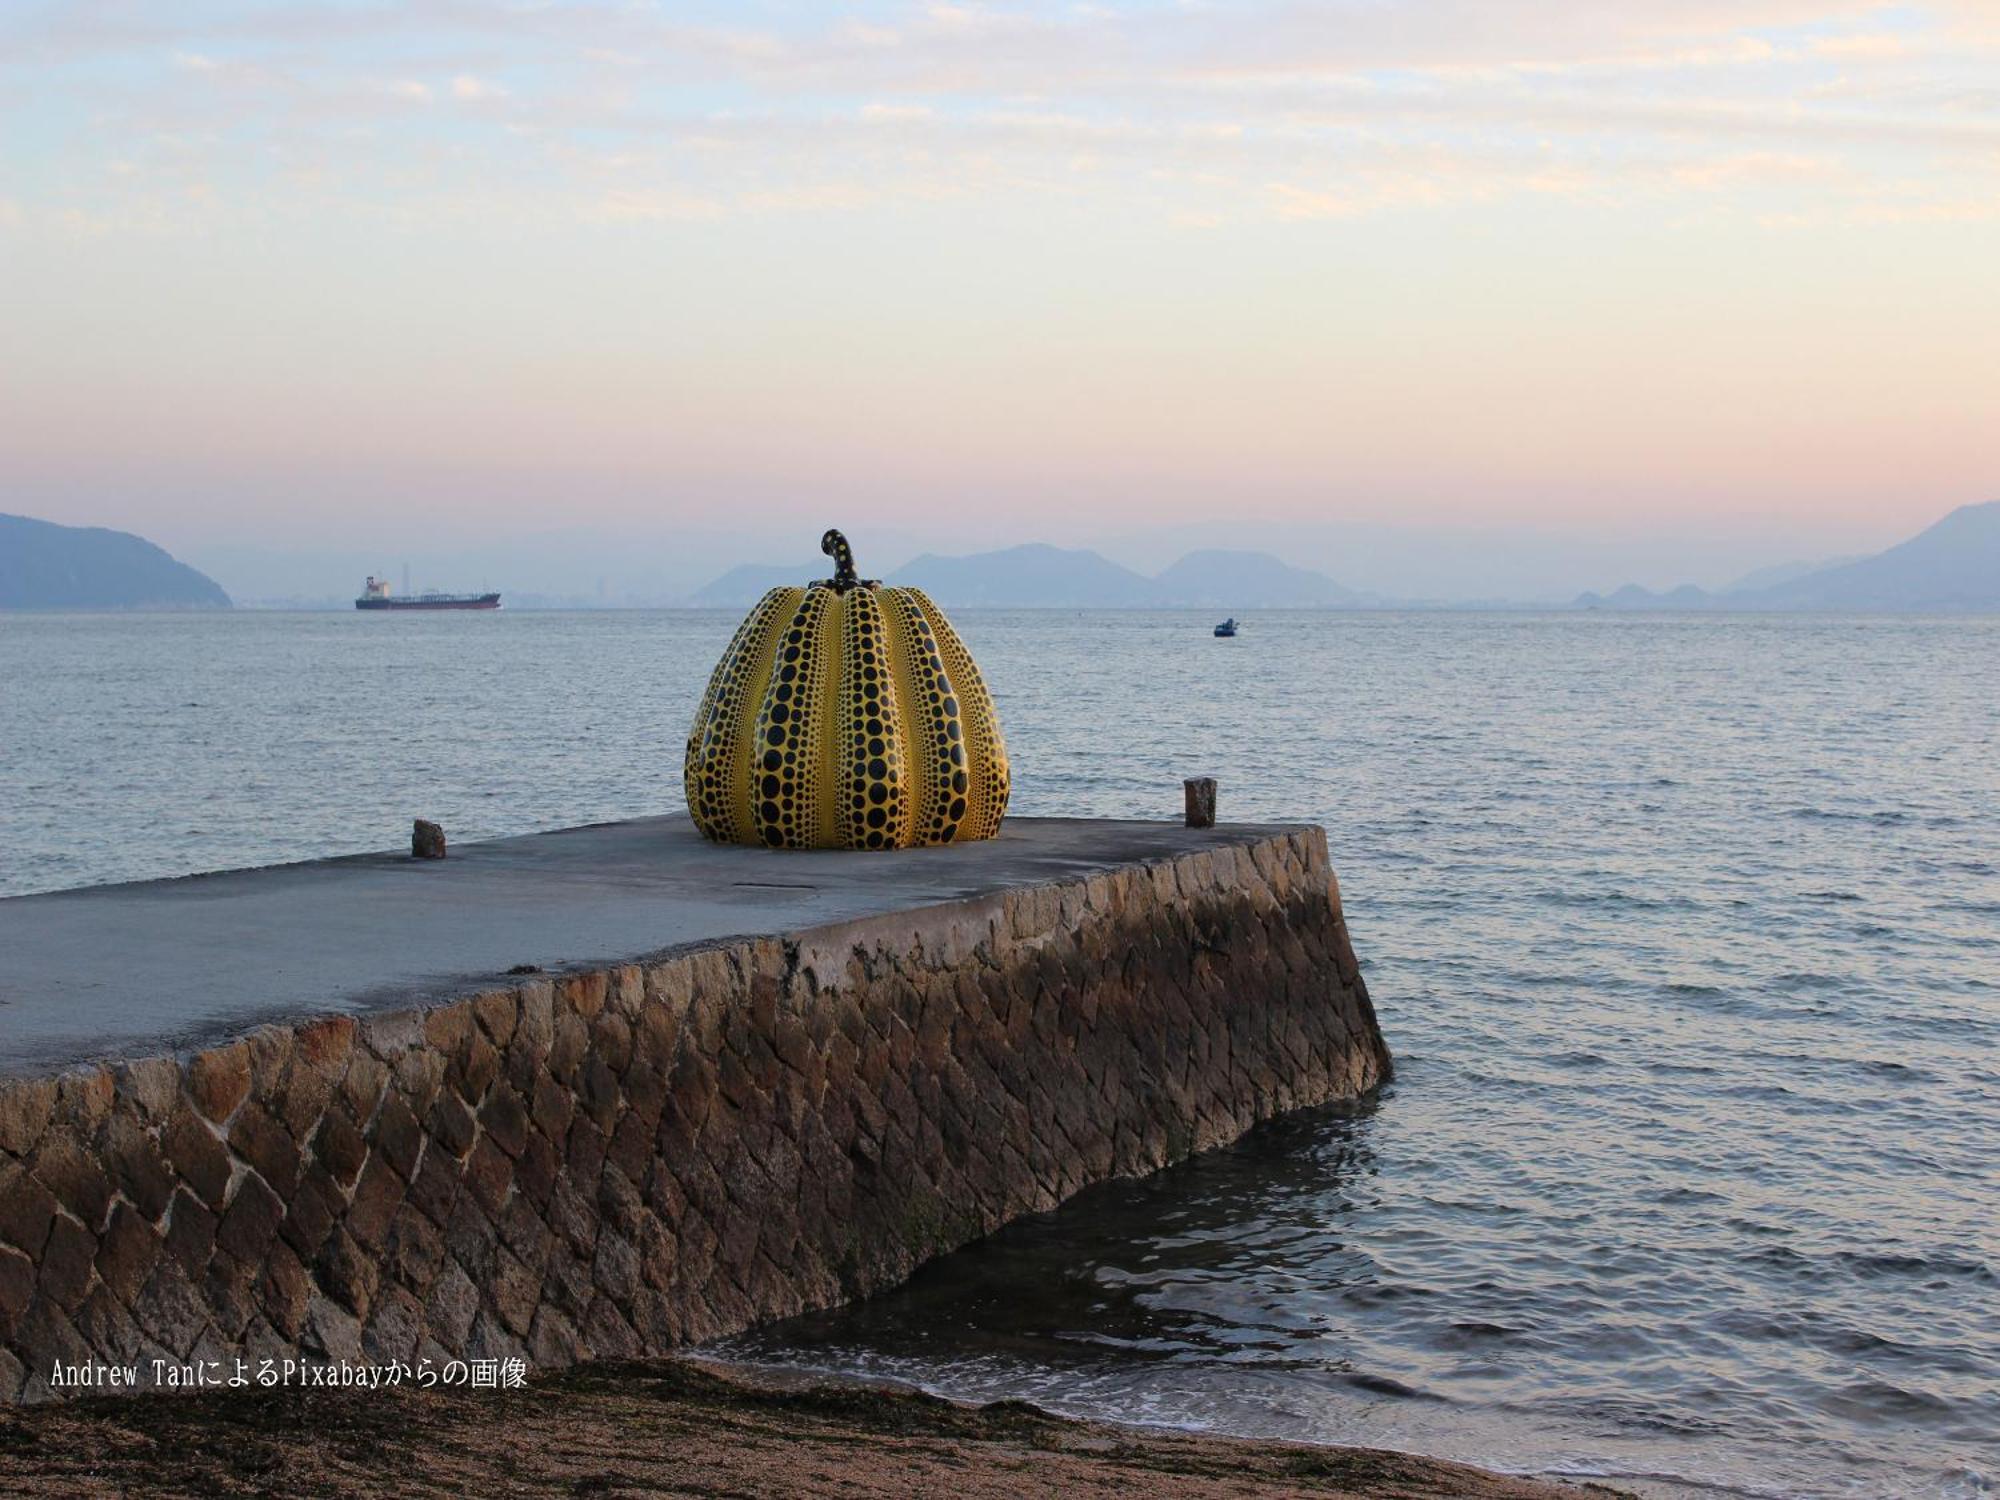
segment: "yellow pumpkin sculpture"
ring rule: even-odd
[[[998,718],[977,667],[942,613],[921,590],[858,579],[845,537],[829,529],[820,546],[836,563],[833,579],[769,590],[737,631],[709,683],[688,737],[684,769],[686,800],[696,826],[709,840],[789,848],[887,849],[990,838],[1000,827],[1009,794],[1009,769]]]

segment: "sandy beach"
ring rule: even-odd
[[[1576,1500],[1622,1493],[1514,1479],[1455,1464],[1377,1450],[1253,1442],[1069,1421],[1013,1401],[974,1408],[905,1390],[792,1380],[681,1360],[590,1365],[507,1392],[233,1392],[87,1400],[65,1405],[0,1411],[0,1494],[81,1496],[284,1495],[391,1496],[633,1495],[898,1497],[948,1493],[962,1500],[1035,1495],[1217,1497],[1308,1495],[1374,1500]]]

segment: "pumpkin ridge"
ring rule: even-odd
[[[734,662],[759,615],[759,609],[753,609],[737,627],[710,678],[688,734],[684,754],[683,793],[689,812],[704,835],[713,838],[718,836],[712,829],[710,806],[713,800],[704,796],[703,774],[712,774],[713,763],[705,752],[713,731],[711,726],[717,700]]]
[[[914,588],[908,591],[928,619],[958,703],[964,737],[963,768],[954,775],[953,788],[963,794],[966,804],[957,837],[962,840],[986,839],[997,834],[1010,794],[1010,769],[996,709],[976,663],[948,619],[923,590]]]
[[[810,587],[776,640],[752,744],[760,760],[753,774],[746,757],[743,762],[754,841],[775,847],[810,848],[818,820],[812,816],[821,776],[815,722],[823,716],[821,689],[824,679],[825,636],[822,629],[829,602],[837,597],[829,588]],[[778,759],[775,768],[766,768],[774,753]]]
[[[744,842],[751,832],[748,795],[749,768],[759,751],[750,741],[779,631],[804,590],[783,586],[770,590],[748,618],[711,679],[712,700],[708,721],[701,729],[698,772],[704,792],[700,805],[690,799],[690,807],[707,836],[726,842]]]
[[[890,667],[888,626],[875,590],[860,586],[847,594],[843,636],[841,688],[831,736],[836,749],[833,800],[839,811],[839,840],[851,849],[907,847],[910,809],[904,770],[908,764],[901,709]]]
[[[890,634],[890,661],[903,728],[907,737],[907,753],[904,767],[907,781],[908,843],[926,843],[932,797],[932,753],[928,718],[922,711],[923,697],[916,678],[906,598],[902,589],[886,588],[880,590]]]
[[[836,588],[822,589],[831,594],[815,633],[824,646],[813,654],[820,675],[807,719],[808,745],[815,770],[814,785],[800,811],[810,847],[839,847],[842,830],[839,796],[842,787],[840,693],[843,671],[843,647],[849,614],[849,592]]]
[[[914,761],[920,768],[921,795],[914,805],[913,842],[928,844],[952,842],[967,807],[953,790],[953,776],[965,766],[964,734],[958,704],[935,639],[913,589],[890,589],[905,648],[900,662],[911,689],[904,701],[907,717],[915,721],[920,745],[911,746]]]
[[[755,805],[752,785],[761,744],[757,737],[758,722],[787,620],[794,614],[805,591],[789,587],[779,601],[770,621],[749,649],[743,681],[744,698],[736,711],[729,765],[731,815],[746,842],[756,840]]]

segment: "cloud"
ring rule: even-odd
[[[1817,38],[1810,45],[1816,55],[1841,59],[1894,59],[1908,56],[1912,46],[1906,37],[1891,33],[1869,33]]]
[[[509,91],[499,84],[467,74],[460,74],[453,78],[450,85],[452,96],[459,101],[468,102],[490,101],[507,97]]]
[[[1423,174],[1379,175],[1339,189],[1310,189],[1286,182],[1269,182],[1264,189],[1278,218],[1287,220],[1350,219],[1373,215],[1387,210],[1437,204],[1452,195],[1438,178]],[[1478,194],[1492,189],[1472,185],[1469,190]],[[1460,182],[1461,191],[1468,190],[1468,183]]]
[[[780,214],[848,211],[882,199],[886,194],[877,186],[843,182],[807,182],[788,186],[751,190],[726,198],[677,187],[618,189],[605,193],[586,216],[599,223],[706,223],[741,214]]]
[[[1516,194],[1704,195],[1722,213],[1729,193],[1779,182],[1860,203],[1895,202],[1895,184],[1936,171],[1954,202],[1990,191],[2000,157],[2000,121],[1977,101],[2000,47],[1970,0],[1918,12],[1885,11],[1873,0],[1610,0],[1584,9],[1558,0],[1448,0],[1311,7],[1275,0],[1233,6],[1021,7],[919,3],[871,11],[868,22],[801,12],[782,25],[694,25],[626,0],[578,0],[565,6],[319,7],[47,9],[16,28],[14,56],[44,60],[33,81],[87,100],[93,124],[74,178],[101,181],[104,159],[145,159],[134,142],[178,140],[188,180],[254,173],[261,152],[282,152],[297,191],[444,201],[454,173],[489,172],[523,203],[588,203],[594,219],[684,219],[790,202],[826,207],[967,190],[1072,193],[1083,169],[1099,202],[1121,193],[1180,223],[1254,213],[1293,222]],[[605,199],[589,165],[620,154],[653,159],[675,188],[649,197]],[[110,82],[89,64],[134,50],[175,62],[135,87]],[[442,97],[469,107],[456,115],[410,108]],[[869,183],[871,192],[828,191],[829,183]]]
[[[1977,197],[1934,197],[1902,202],[1869,202],[1858,205],[1849,214],[1853,222],[1870,225],[1990,223],[2000,219],[2000,192]]]
[[[1359,198],[1343,193],[1305,189],[1289,183],[1273,182],[1265,187],[1275,205],[1277,216],[1286,219],[1320,219],[1357,217],[1365,211],[1365,206]]]
[[[1829,174],[1832,169],[1826,160],[1808,155],[1765,152],[1748,152],[1678,165],[1671,170],[1672,180],[1683,186],[1709,191],[1739,186],[1745,183],[1760,183],[1818,177]]]
[[[728,211],[725,204],[715,199],[673,189],[649,189],[645,190],[619,190],[605,194],[591,216],[602,222],[705,222],[722,218]]]

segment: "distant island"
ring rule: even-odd
[[[212,579],[180,562],[151,542],[129,533],[94,527],[70,527],[22,516],[0,513],[0,610],[228,609],[233,601]]]
[[[1156,576],[1148,576],[1091,551],[1036,543],[960,556],[922,555],[888,575],[885,582],[922,587],[956,607],[1049,608],[1367,609],[1440,607],[1435,603],[1401,600],[1356,588],[1259,551],[1208,550],[1189,553]],[[2000,609],[2000,500],[1961,507],[1914,537],[1872,556],[1758,569],[1717,591],[1688,584],[1662,592],[1630,584],[1608,594],[1583,592],[1569,608],[1620,611],[1978,611]],[[745,608],[773,586],[806,583],[827,573],[823,558],[787,566],[747,565],[733,568],[686,600],[695,607]],[[1542,607],[1495,600],[1455,607],[1506,608]]]
[[[1035,543],[963,556],[923,554],[887,576],[888,583],[920,587],[955,606],[1021,608],[1348,608],[1386,605],[1392,601],[1350,588],[1320,573],[1293,566],[1263,552],[1210,550],[1188,553],[1156,577],[1147,576],[1090,551]],[[696,607],[747,607],[771,587],[804,583],[827,573],[822,559],[791,566],[745,565],[730,570],[691,597]]]
[[[1616,610],[1852,610],[1902,612],[2000,609],[2000,501],[1962,506],[1914,537],[1873,556],[1812,567],[1767,570],[1715,593],[1688,584],[1662,593],[1628,584],[1607,596],[1588,591],[1574,600],[1575,607]]]

